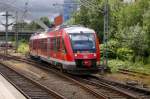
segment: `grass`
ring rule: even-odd
[[[131,63],[133,62],[127,61],[118,60],[112,59],[114,60],[109,60],[108,64],[111,69],[112,72],[117,72],[117,71],[119,68],[132,70],[135,71],[139,72],[144,73],[150,74],[150,64],[146,64],[145,66],[142,62]]]
[[[28,43],[24,42],[20,42],[19,46],[18,47],[18,52],[24,54],[26,54],[29,50],[29,48]]]

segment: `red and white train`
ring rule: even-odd
[[[31,36],[29,44],[30,51],[30,55],[33,57],[35,57],[40,58],[40,59],[50,63],[61,68],[61,70],[65,70],[68,72],[75,74],[89,74],[98,72],[98,66],[100,63],[100,53],[99,44],[95,31],[91,29],[80,26],[59,26],[61,27],[56,27],[56,28],[48,32],[39,33],[35,33],[35,34]]]

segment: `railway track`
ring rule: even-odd
[[[105,78],[101,76],[101,77],[94,76],[90,76],[88,79],[88,81],[91,81],[95,83],[95,82],[101,84],[103,84],[110,87],[114,87],[119,91],[126,94],[133,96],[134,98],[141,99],[150,99],[150,90],[149,89],[141,88],[134,86],[125,84],[117,81],[113,81]]]
[[[5,78],[13,85],[28,99],[66,99],[65,97],[59,94],[52,90],[50,90],[38,83],[34,81],[29,78],[28,78],[12,69],[3,64],[0,64],[0,71],[1,75]]]
[[[98,81],[94,80],[96,79],[92,80],[93,78],[92,79],[88,77],[82,77],[84,78],[78,77],[73,77],[75,76],[71,77],[83,83],[88,86],[93,88],[97,91],[99,91],[103,93],[103,95],[104,93],[106,97],[107,95],[107,99],[138,99],[138,97],[136,95],[132,94],[120,89],[121,88],[117,88],[108,84],[104,83],[101,83],[103,82],[96,80]]]
[[[99,92],[94,91],[93,89],[87,86],[86,86],[79,82],[61,73],[60,72],[53,69],[50,69],[46,67],[42,66],[40,65],[42,64],[36,63],[36,62],[31,60],[25,59],[18,57],[12,56],[14,57],[10,56],[4,56],[8,58],[6,59],[11,59],[9,58],[13,59],[12,58],[15,60],[27,63],[28,64],[36,66],[39,68],[46,70],[50,72],[53,72],[55,74],[59,75],[59,76],[64,78],[74,83],[79,86],[81,87],[79,88],[81,88],[88,92],[99,99],[108,99],[105,95]]]
[[[113,84],[108,83],[104,82],[107,80],[105,78],[103,82],[99,77],[93,76],[84,77],[87,79],[84,79],[80,77],[72,76],[73,75],[64,74],[68,76],[66,77],[70,77],[76,80],[81,82],[85,85],[94,89],[98,92],[102,92],[100,93],[104,95],[103,96],[107,97],[107,99],[117,99],[115,98],[120,99],[149,99],[150,97],[147,95],[145,95],[150,93],[150,91],[149,90],[141,89],[128,86],[124,85],[123,85],[119,83],[120,86],[116,87],[112,81]],[[126,89],[130,89],[131,88],[135,90],[126,90]],[[47,69],[49,68],[44,68]],[[110,82],[109,80],[108,82]],[[118,84],[117,82],[116,84]],[[124,87],[125,89],[123,89]],[[136,92],[137,91],[139,92]]]
[[[109,80],[108,81],[105,79],[93,76],[84,78],[77,77],[66,74],[63,74],[55,70],[54,70],[47,68],[46,68],[42,66],[37,64],[38,63],[32,60],[24,59],[17,57],[15,57],[15,59],[25,62],[29,63],[30,64],[35,65],[43,69],[44,68],[44,69],[52,71],[56,73],[56,71],[59,75],[64,77],[65,75],[65,78],[70,79],[71,77],[71,81],[77,82],[75,83],[78,84],[83,88],[87,90],[101,99],[117,99],[115,98],[120,99],[150,99],[149,95],[149,91],[147,90],[134,88],[130,86],[123,85],[119,83],[115,83]],[[81,81],[82,83],[82,84],[80,83]],[[46,65],[45,63],[44,65]]]
[[[145,73],[142,73],[138,72],[125,69],[118,69],[118,72],[124,74],[132,76],[137,76],[141,78],[145,78],[149,76],[150,78],[150,75]]]

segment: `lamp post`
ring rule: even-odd
[[[89,7],[93,8],[91,7],[95,7],[98,11],[104,15],[104,19],[103,23],[104,21],[103,27],[104,25],[103,32],[104,32],[103,39],[104,48],[103,53],[103,64],[104,66],[108,66],[108,43],[107,45],[108,40],[109,28],[109,7],[108,0],[105,0],[104,4],[104,8],[102,9],[98,9],[100,8],[96,6],[88,1],[84,0],[80,0],[82,6],[87,7],[84,3],[86,3]]]
[[[5,17],[6,17],[6,23],[5,24],[1,24],[5,26],[5,49],[6,47],[5,51],[5,55],[9,54],[8,53],[8,28],[11,24],[12,25],[12,23],[10,24],[8,24],[8,18],[11,16],[13,16],[7,12],[9,11],[6,11],[6,14],[1,15]]]
[[[107,67],[108,63],[108,53],[107,48],[108,50],[108,43],[107,45],[108,39],[109,25],[109,11],[108,4],[108,0],[105,0],[104,9],[104,32],[103,41],[104,45],[103,56],[103,65],[106,65]]]
[[[15,47],[15,51],[17,54],[18,46],[18,12],[16,10],[16,21],[15,34],[16,34],[15,37],[16,44]]]

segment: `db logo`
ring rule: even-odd
[[[83,58],[88,58],[88,56],[84,56]]]

